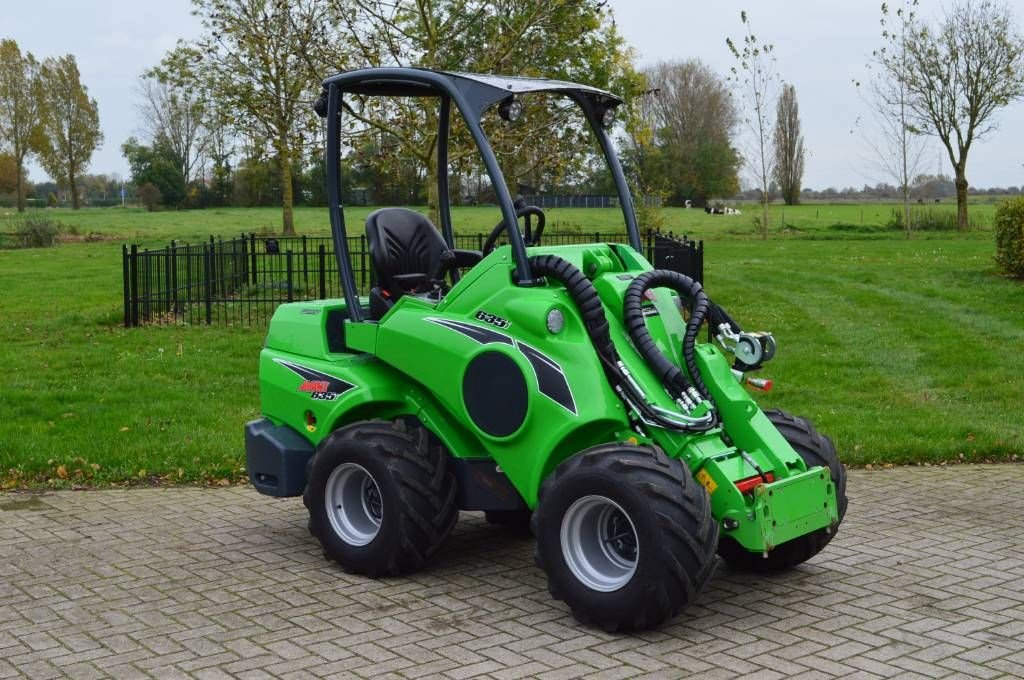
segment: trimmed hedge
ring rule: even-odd
[[[1002,202],[996,209],[994,221],[994,230],[996,242],[996,262],[1005,273],[1016,278],[1024,278],[1024,198],[1014,198]]]

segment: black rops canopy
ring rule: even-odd
[[[605,114],[622,103],[622,99],[601,89],[558,80],[442,71],[414,68],[389,67],[361,69],[337,74],[323,81],[323,93],[314,106],[319,115],[328,119],[325,157],[328,201],[338,269],[350,319],[358,323],[362,317],[348,252],[344,215],[341,203],[340,144],[340,118],[343,94],[375,96],[436,97],[440,99],[437,144],[438,168],[447,168],[449,117],[452,106],[459,111],[477,147],[494,189],[506,228],[515,266],[514,281],[521,286],[539,285],[543,280],[532,277],[524,240],[518,228],[516,210],[494,153],[480,124],[481,116],[487,108],[514,95],[543,92],[560,94],[573,100],[583,111],[607,160],[618,193],[630,243],[634,249],[641,250],[641,243],[631,196],[619,161],[605,129]],[[451,222],[447,171],[437,172],[439,207],[442,234],[449,247],[453,247],[454,237]]]
[[[338,85],[342,93],[377,96],[439,97],[459,92],[467,103],[478,113],[511,95],[541,92],[547,92],[565,95],[581,103],[585,103],[600,111],[620,105],[623,100],[612,93],[586,85],[551,79],[441,71],[416,68],[365,68],[338,74],[323,81],[325,89],[332,84]]]

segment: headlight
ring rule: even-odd
[[[523,106],[522,102],[510,96],[502,101],[498,110],[499,115],[505,120],[513,123],[519,120],[523,112]]]

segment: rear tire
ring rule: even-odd
[[[766,558],[760,553],[750,552],[729,536],[723,535],[719,544],[718,553],[732,568],[759,573],[783,571],[806,561],[821,551],[830,542],[843,518],[847,507],[846,486],[846,470],[840,461],[831,438],[817,432],[809,421],[780,410],[768,410],[764,413],[809,467],[821,466],[827,468],[836,490],[838,521],[830,530],[822,529],[783,543],[771,550]]]
[[[303,498],[309,513],[309,531],[321,543],[326,557],[337,562],[347,571],[372,577],[408,573],[421,567],[449,535],[459,515],[455,502],[455,483],[446,451],[418,421],[400,419],[393,421],[368,421],[356,423],[335,431],[322,442],[310,464],[307,486]]]
[[[565,460],[542,484],[539,505],[533,516],[533,531],[537,538],[535,557],[538,566],[547,573],[550,595],[567,603],[576,619],[610,631],[647,629],[659,625],[693,603],[714,572],[718,525],[711,513],[708,495],[679,460],[668,458],[660,449],[614,444],[589,449]]]

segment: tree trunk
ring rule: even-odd
[[[293,195],[291,154],[286,141],[280,141],[278,151],[279,167],[281,176],[282,204],[283,211],[282,218],[282,234],[286,236],[295,236],[293,213]]]
[[[762,192],[761,204],[762,208],[762,214],[761,235],[763,240],[767,240],[769,231],[768,193],[767,189],[763,189]]]
[[[16,192],[17,212],[24,213],[26,208],[26,203],[22,178],[23,168],[23,159],[18,157],[17,164]]]
[[[968,182],[963,168],[957,167],[956,172],[955,184],[957,193],[957,225],[958,231],[965,231],[969,230],[967,201],[968,197]]]
[[[69,174],[69,186],[71,194],[72,206],[74,210],[80,209],[79,198],[77,191],[77,183],[75,174],[73,172]]]
[[[910,204],[909,193],[904,187],[903,196],[904,226],[905,235],[907,239],[911,239],[911,227]]]

